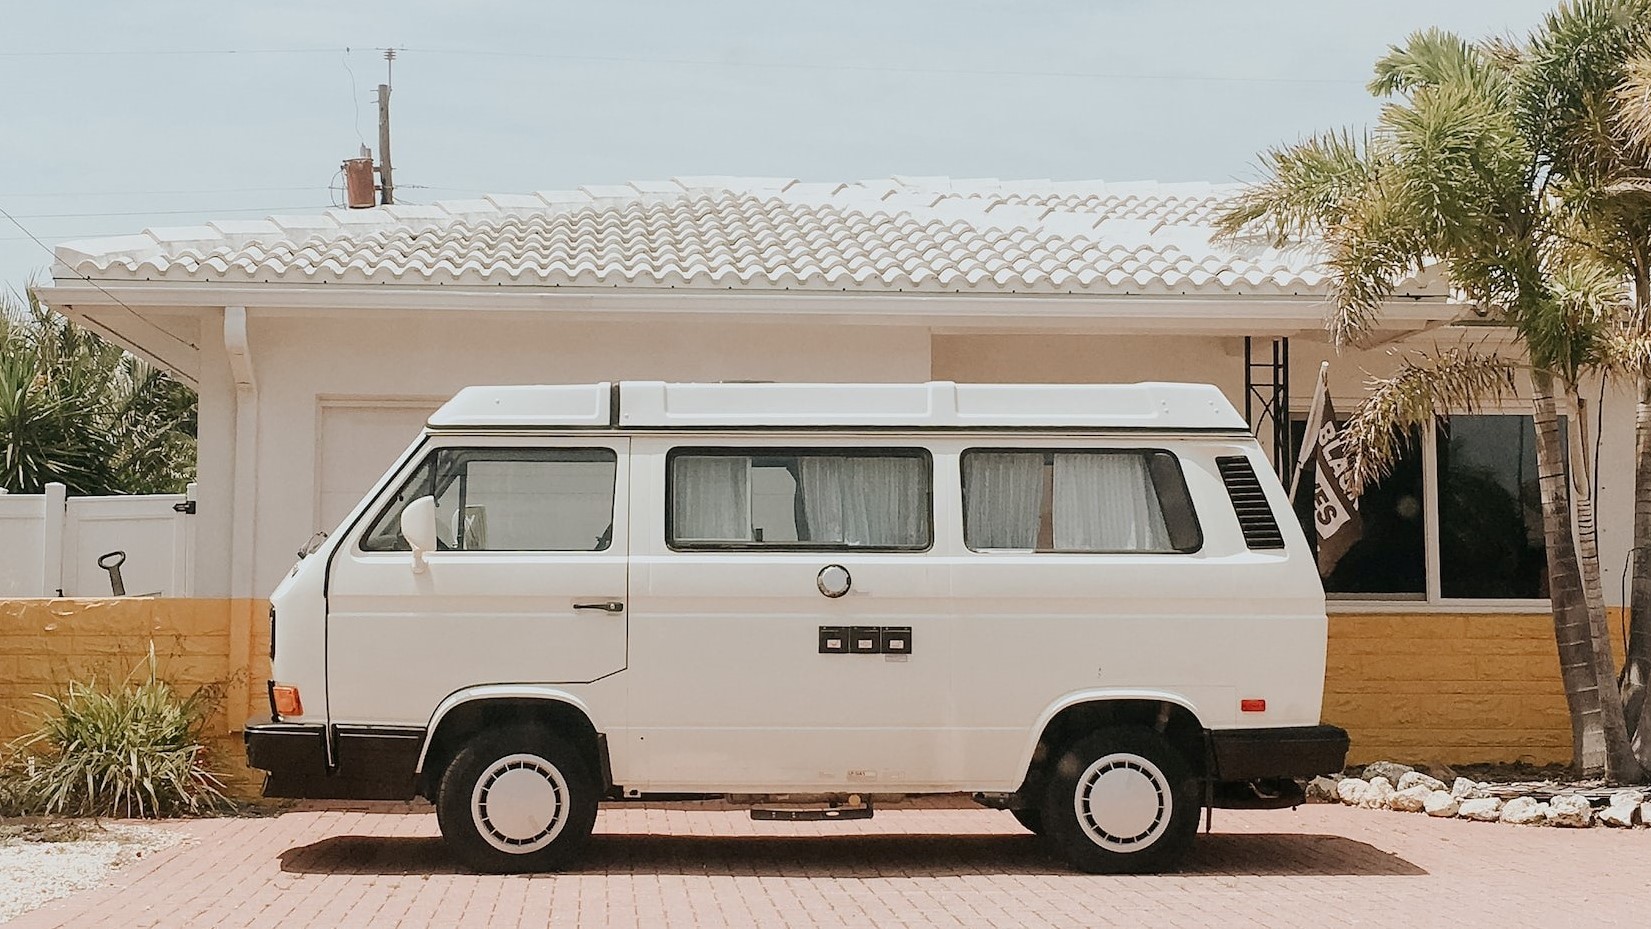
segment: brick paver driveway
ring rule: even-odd
[[[1102,877],[1072,874],[1050,860],[1006,813],[971,809],[886,810],[867,822],[823,824],[756,823],[740,812],[666,808],[605,809],[583,868],[560,875],[480,876],[457,872],[436,835],[434,816],[424,812],[312,810],[268,818],[177,823],[193,840],[129,867],[102,888],[59,901],[7,924],[7,929],[185,927],[491,926],[738,927],[1189,927],[1496,926],[1638,925],[1651,898],[1651,831],[1577,831],[1433,820],[1423,816],[1316,806],[1289,812],[1217,814],[1215,834],[1201,836],[1188,869],[1172,876]]]

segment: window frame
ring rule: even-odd
[[[619,451],[609,446],[453,444],[432,446],[408,466],[402,479],[382,497],[380,505],[372,511],[351,543],[355,554],[368,556],[407,554],[408,548],[369,548],[367,544],[374,531],[396,505],[396,501],[427,467],[432,469],[432,495],[440,495],[434,486],[434,471],[439,456],[445,453],[463,455],[473,459],[487,455],[533,453],[550,454],[572,452],[595,453],[606,457],[600,460],[612,465],[613,482],[608,505],[609,533],[600,548],[589,549],[445,548],[427,554],[452,555],[550,555],[603,554],[611,551],[619,495],[622,491],[619,478],[623,471]],[[554,458],[536,459],[529,457],[508,460],[555,462]],[[455,478],[455,484],[468,478]]]
[[[959,497],[958,525],[963,548],[973,554],[993,555],[1080,556],[1107,555],[1134,556],[1195,555],[1203,550],[1206,540],[1198,508],[1186,479],[1184,461],[1173,449],[1160,447],[1066,446],[971,446],[960,449],[957,455]],[[1050,461],[1055,454],[1134,454],[1148,459],[1157,455],[1165,455],[1172,461],[1189,509],[1196,544],[1189,548],[1145,549],[1049,549],[975,548],[969,540],[965,459],[973,453],[1026,454],[1042,454]],[[1154,478],[1153,487],[1159,498],[1160,511],[1163,512],[1163,494]]]
[[[1333,614],[1382,613],[1482,613],[1535,614],[1551,612],[1553,602],[1547,598],[1453,598],[1442,595],[1438,452],[1438,417],[1420,428],[1421,440],[1414,453],[1422,455],[1422,491],[1424,591],[1422,597],[1397,595],[1385,597],[1368,594],[1326,594],[1327,611]],[[1532,418],[1531,410],[1522,404],[1486,403],[1471,409],[1452,410],[1444,415],[1513,416]],[[1291,422],[1304,421],[1311,412],[1307,406],[1293,406],[1290,412]],[[1357,405],[1359,396],[1332,397],[1338,408],[1351,409]],[[1557,412],[1562,421],[1571,413],[1563,407]]]
[[[935,472],[932,450],[924,446],[750,445],[674,445],[666,453],[664,462],[663,529],[665,547],[671,552],[690,553],[722,552],[747,553],[925,554],[932,551],[936,541]],[[678,541],[674,533],[674,462],[679,457],[738,457],[755,459],[806,455],[910,458],[922,462],[925,483],[923,487],[925,543],[921,546],[878,546],[788,541],[764,542],[733,540]]]

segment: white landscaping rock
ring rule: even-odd
[[[1597,814],[1597,820],[1605,825],[1622,828],[1628,828],[1640,823],[1651,823],[1644,817],[1646,796],[1645,791],[1637,789],[1621,789],[1612,793],[1606,808]]]
[[[1356,806],[1362,801],[1369,787],[1369,783],[1360,778],[1344,778],[1337,784],[1337,796],[1343,803]]]
[[[1586,828],[1593,824],[1593,810],[1587,798],[1576,794],[1555,796],[1550,802],[1546,814],[1548,823],[1555,826],[1575,828]]]
[[[1436,817],[1452,817],[1457,815],[1460,807],[1459,801],[1448,792],[1441,790],[1435,790],[1428,794],[1424,801],[1423,808],[1428,815]]]
[[[1646,791],[1636,788],[1625,788],[1614,791],[1609,798],[1609,805],[1629,805],[1638,806],[1647,800]]]
[[[1400,777],[1396,785],[1398,791],[1403,792],[1419,785],[1426,787],[1429,792],[1446,789],[1445,784],[1440,780],[1420,771],[1412,771],[1404,774]]]
[[[1371,780],[1358,804],[1361,808],[1378,809],[1386,808],[1388,800],[1395,792],[1391,783],[1385,777],[1377,776]]]
[[[1635,825],[1638,820],[1640,812],[1640,804],[1630,803],[1619,804],[1614,801],[1597,814],[1598,821],[1607,826],[1622,828],[1629,828]]]
[[[1491,797],[1461,800],[1457,815],[1461,818],[1477,821],[1488,822],[1497,821],[1500,817],[1502,803],[1499,799]]]
[[[1410,766],[1388,761],[1378,761],[1367,766],[1362,773],[1365,780],[1373,780],[1378,777],[1385,778],[1391,785],[1398,782],[1405,774],[1415,770]]]
[[[1481,787],[1478,783],[1467,778],[1458,776],[1450,787],[1450,793],[1456,800],[1475,799],[1478,795]]]
[[[1639,809],[1639,820],[1642,825],[1651,825],[1651,801],[1641,805]]]
[[[1402,812],[1423,812],[1427,798],[1434,792],[1424,784],[1418,784],[1394,793],[1387,799],[1387,809]]]
[[[1519,825],[1538,824],[1545,821],[1549,805],[1537,801],[1529,797],[1519,797],[1508,801],[1503,807],[1499,818],[1501,822]]]
[[[1311,803],[1333,803],[1339,800],[1338,783],[1335,779],[1325,776],[1320,776],[1312,779],[1308,784],[1305,791],[1307,801]]]
[[[63,841],[28,841],[0,838],[0,923],[4,923],[51,900],[96,886],[107,879],[111,871],[155,851],[174,845],[185,837],[179,832],[127,824],[105,823],[86,838]]]

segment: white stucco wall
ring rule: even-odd
[[[569,322],[519,315],[416,315],[347,319],[342,314],[268,317],[251,312],[248,329],[259,393],[254,596],[266,595],[290,567],[296,550],[317,530],[334,528],[317,524],[322,405],[384,402],[405,407],[434,406],[464,386],[488,383],[555,383],[629,379],[716,380],[921,381],[930,377],[929,333],[918,328],[811,325],[650,322]],[[203,377],[202,480],[233,459],[233,408],[226,366],[210,386]],[[227,577],[227,545],[206,554],[200,576]],[[366,473],[378,473],[414,435],[384,438],[383,462],[366,464]]]

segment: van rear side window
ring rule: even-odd
[[[961,456],[965,542],[971,550],[1101,553],[1142,552],[1194,552],[1202,546],[1201,532],[1178,459],[1164,450],[1024,449],[970,449]]]
[[[875,449],[679,448],[669,454],[667,488],[667,541],[673,549],[851,550],[926,551],[932,538],[930,455],[923,449]]]
[[[399,532],[400,513],[407,503],[422,496],[435,497],[439,551],[601,551],[610,545],[617,459],[613,450],[554,448],[446,448],[432,452],[377,518],[360,543],[365,552],[408,551],[408,545]]]

